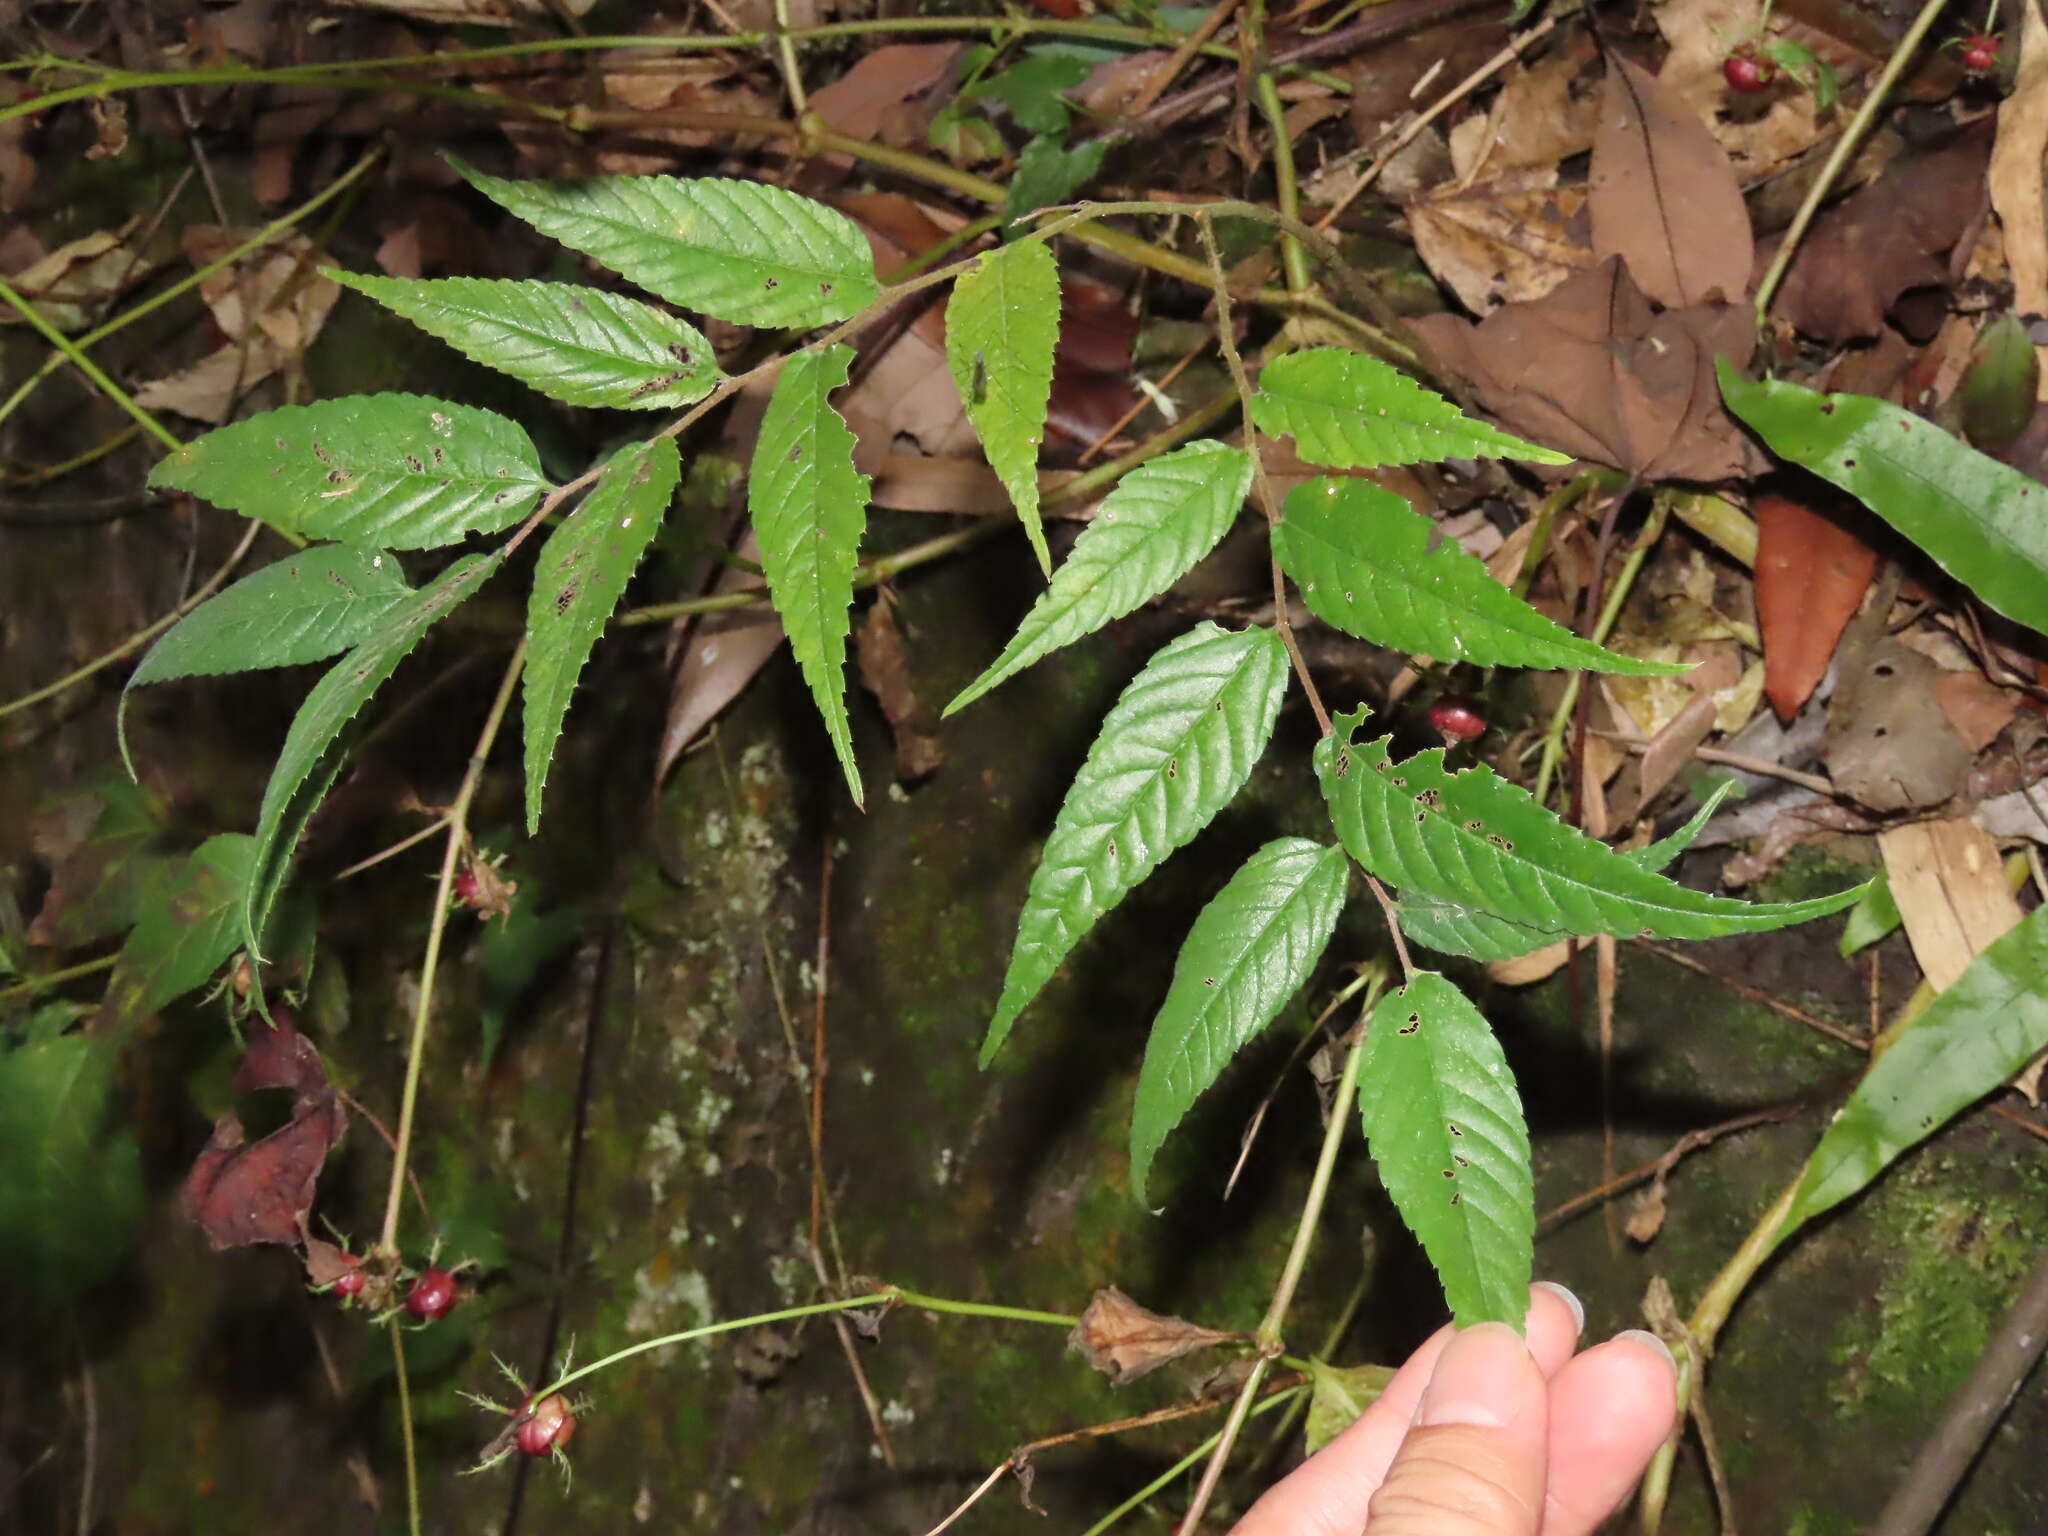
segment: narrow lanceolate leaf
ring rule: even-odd
[[[1418,972],[1408,984],[1384,996],[1374,1013],[1361,1049],[1359,1108],[1364,1132],[1389,1195],[1436,1268],[1457,1326],[1496,1320],[1520,1329],[1526,1312],[1533,1255],[1534,1218],[1530,1144],[1512,1073],[1487,1022],[1451,981],[1434,972]]]
[[[1802,1224],[1863,1190],[1897,1157],[2012,1076],[2048,1045],[2048,907],[2041,907],[1988,946],[1876,1060],[1814,1152],[1778,1237],[1781,1242]]]
[[[1292,435],[1304,460],[1337,468],[1365,468],[1459,458],[1496,457],[1554,464],[1569,463],[1569,457],[1527,442],[1464,415],[1457,407],[1376,358],[1335,348],[1313,348],[1284,355],[1263,368],[1253,406],[1254,424],[1269,435]]]
[[[1486,962],[1510,960],[1570,936],[1495,916],[1462,904],[1404,891],[1396,904],[1397,917],[1408,939],[1439,952],[1460,955]],[[1623,850],[1621,856],[1652,872],[1664,869],[1696,839],[1734,787],[1734,780],[1724,781],[1686,824],[1666,838],[1640,849]]]
[[[1018,1016],[1090,928],[1173,851],[1193,838],[1239,790],[1265,748],[1285,690],[1287,663],[1284,648],[1270,631],[1256,628],[1234,633],[1205,622],[1157,652],[1114,704],[1065,798],[1028,891],[1001,997],[981,1052],[984,1066],[993,1058]]]
[[[764,417],[748,481],[748,501],[771,598],[818,707],[856,804],[863,800],[844,699],[844,663],[857,552],[864,529],[869,480],[853,467],[854,437],[829,402],[830,392],[846,383],[853,349],[843,344],[815,353],[799,353],[784,367]]]
[[[1687,668],[1624,656],[1581,638],[1547,618],[1495,581],[1482,562],[1442,535],[1401,496],[1359,479],[1323,478],[1301,484],[1286,499],[1283,521],[1273,531],[1274,549],[1311,611],[1331,625],[1375,644],[1450,661],[1543,668],[1582,668],[1637,676],[1674,674]]]
[[[243,910],[243,940],[257,953],[262,926],[281,886],[292,843],[338,771],[339,755],[334,750],[344,728],[435,623],[475,592],[503,561],[501,551],[459,559],[431,584],[413,593],[386,615],[380,627],[325,674],[309,692],[298,710],[265,790],[256,833],[251,887]]]
[[[1168,1135],[1246,1043],[1257,1035],[1304,983],[1323,952],[1344,902],[1349,869],[1343,849],[1286,837],[1267,844],[1246,862],[1197,918],[1180,950],[1169,992],[1152,1027],[1136,1092],[1131,1135],[1131,1186],[1134,1197],[1144,1203],[1149,1166]]]
[[[361,292],[484,365],[505,372],[554,399],[581,406],[652,410],[677,408],[705,397],[722,377],[711,345],[694,327],[647,304],[585,286],[560,283],[459,278],[408,280],[332,271],[334,280]]]
[[[1825,395],[1782,381],[1747,382],[1723,362],[1719,372],[1725,402],[1777,455],[1810,470],[1854,495],[1995,611],[2048,634],[2048,487],[1966,445],[1938,426],[1877,398],[1850,394]]]
[[[957,280],[946,310],[946,347],[950,371],[991,465],[1008,489],[1042,569],[1051,572],[1039,508],[1038,459],[1045,428],[1059,325],[1059,282],[1054,259],[1043,241],[1009,244],[983,256],[977,265]]]
[[[528,651],[522,683],[528,831],[537,831],[548,769],[578,677],[591,650],[659,525],[680,478],[680,460],[672,438],[660,437],[624,448],[612,459],[598,485],[550,537],[538,557],[528,611]]]
[[[388,548],[425,548],[458,542],[472,532],[498,532],[525,516],[547,485],[534,446],[517,424],[487,411],[420,396],[395,393],[330,399],[307,406],[287,406],[214,430],[172,452],[151,472],[150,486],[184,490],[292,535]]]
[[[1398,764],[1390,762],[1387,740],[1356,742],[1363,710],[1341,718],[1315,749],[1317,769],[1336,829],[1347,851],[1369,872],[1403,889],[1559,934],[1700,938],[1774,929],[1841,910],[1861,896],[1861,885],[1825,898],[1785,903],[1751,903],[1690,890],[1565,824],[1526,793],[1482,766],[1449,774],[1440,748],[1422,752]]]
[[[1109,494],[997,660],[946,707],[948,716],[1051,652],[1135,610],[1164,591],[1213,549],[1232,523],[1251,485],[1252,465],[1247,452],[1209,439],[1192,443],[1130,472]]]
[[[740,324],[806,328],[844,319],[862,310],[878,293],[870,245],[858,226],[834,209],[782,188],[752,182],[655,176],[594,178],[555,183],[508,181],[484,175],[451,158],[451,163],[478,190],[540,231],[596,260],[671,303]]]

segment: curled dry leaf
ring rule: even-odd
[[[1460,121],[1449,134],[1449,147],[1459,189],[1519,171],[1546,170],[1554,177],[1558,162],[1591,149],[1600,121],[1599,90],[1589,87],[1585,68],[1591,56],[1590,45],[1569,49],[1512,73],[1488,110]]]
[[[1598,257],[1621,256],[1644,294],[1670,309],[1741,297],[1747,286],[1755,251],[1748,216],[1729,158],[1697,113],[1645,71],[1617,54],[1612,56],[1599,129],[1593,143],[1589,204],[1593,249]]]
[[[1096,1292],[1069,1338],[1070,1347],[1083,1355],[1090,1366],[1110,1377],[1114,1385],[1123,1385],[1195,1350],[1238,1340],[1243,1335],[1209,1329],[1147,1310],[1112,1285]]]
[[[1755,598],[1765,657],[1765,693],[1781,719],[1788,721],[1799,711],[1825,674],[1842,634],[1869,589],[1877,567],[1877,553],[1849,528],[1789,496],[1767,494],[1756,497],[1752,508],[1758,529]]]
[[[345,1131],[347,1119],[315,1048],[297,1029],[288,1009],[277,1008],[274,1027],[252,1019],[250,1040],[232,1086],[236,1093],[288,1088],[294,1095],[292,1119],[283,1127],[250,1145],[239,1117],[231,1112],[217,1119],[211,1139],[194,1163],[182,1189],[185,1210],[206,1234],[214,1249],[261,1243],[296,1244],[303,1240],[320,1170]]]
[[[148,273],[151,265],[126,243],[133,222],[117,230],[100,231],[68,242],[8,278],[10,285],[58,331],[67,333],[85,329],[108,301]],[[0,325],[24,324],[21,315],[10,306],[0,310]]]
[[[1755,331],[1747,310],[1717,302],[1655,312],[1618,257],[1609,259],[1531,303],[1505,305],[1475,326],[1443,314],[1411,321],[1443,369],[1469,386],[1482,406],[1511,430],[1579,457],[1649,477],[1711,481],[1759,471],[1767,460],[1722,406],[1713,366],[1718,355],[1743,368],[1754,349]]]

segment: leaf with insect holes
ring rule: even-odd
[[[1130,472],[1110,492],[999,657],[944,710],[948,716],[1053,651],[1133,611],[1168,588],[1213,549],[1233,522],[1251,485],[1252,464],[1246,451],[1211,440],[1194,442]]]
[[[1973,449],[1933,423],[1872,396],[1821,393],[1779,380],[1748,383],[1724,362],[1718,365],[1722,392],[1730,410],[1753,429],[1773,452],[1851,493],[1913,543],[1994,611],[2048,634],[2048,486]]]
[[[334,749],[345,727],[436,622],[473,594],[503,562],[504,551],[462,557],[384,616],[376,632],[364,639],[313,686],[295,715],[260,805],[250,888],[243,906],[243,940],[252,953],[259,953],[261,931],[282,884],[298,834],[339,771],[341,754]]]
[[[672,409],[703,399],[723,377],[712,346],[693,326],[648,304],[585,286],[550,282],[455,278],[408,280],[329,270],[327,276],[368,296],[483,365],[500,370],[555,399],[586,407],[650,410]]]
[[[598,637],[660,524],[680,478],[680,460],[672,438],[659,437],[620,449],[579,507],[555,529],[538,556],[526,623],[529,647],[522,683],[528,835],[537,831],[549,767],[578,677]]]
[[[1362,480],[1325,477],[1302,484],[1287,496],[1283,519],[1273,530],[1274,551],[1311,611],[1338,629],[1373,643],[1450,662],[1542,668],[1581,668],[1635,676],[1672,675],[1687,667],[1626,657],[1579,637],[1550,620],[1494,580],[1483,563],[1440,534],[1432,520],[1415,513],[1403,497]]]
[[[117,732],[126,761],[125,716],[128,689],[166,680],[306,663],[340,653],[372,631],[388,611],[411,593],[396,560],[378,550],[328,544],[303,551],[253,573],[199,606],[158,639],[128,680],[117,713]]]
[[[1348,852],[1369,872],[1397,887],[1560,934],[1703,938],[1775,929],[1841,910],[1860,897],[1860,885],[1827,897],[1784,903],[1750,903],[1687,889],[1563,823],[1525,791],[1480,765],[1449,774],[1441,748],[1424,751],[1396,765],[1389,758],[1387,739],[1361,743],[1353,739],[1367,712],[1361,710],[1339,718],[1314,750],[1317,771],[1337,832]]]
[[[728,321],[756,326],[808,328],[848,318],[865,308],[878,294],[871,247],[858,226],[833,208],[773,185],[712,178],[602,177],[560,182],[509,181],[485,175],[451,156],[449,161],[477,190],[550,237],[595,259],[668,302]]]
[[[1498,1320],[1520,1330],[1526,1314],[1533,1257],[1534,1217],[1530,1143],[1515,1082],[1499,1044],[1485,1020],[1454,984],[1438,973],[1423,971],[1380,999],[1361,1046],[1358,1103],[1362,1127],[1387,1192],[1435,1267],[1457,1327]]]
[[[1131,1189],[1134,1197],[1144,1204],[1149,1169],[1164,1140],[1242,1048],[1264,1028],[1307,979],[1326,946],[1345,899],[1349,868],[1343,849],[1285,837],[1266,844],[1243,865],[1197,917],[1180,949],[1169,991],[1152,1026],[1136,1091],[1131,1130]]]
[[[1992,943],[1883,1051],[1829,1127],[1809,1161],[1776,1240],[1781,1242],[1800,1226],[1864,1189],[1892,1162],[1975,1101],[1994,1091],[2048,1046],[2048,907],[2040,907]]]
[[[986,254],[957,280],[946,310],[946,350],[950,372],[989,461],[1009,491],[1043,572],[1051,569],[1039,508],[1038,460],[1045,429],[1060,318],[1059,282],[1055,260],[1042,241],[1006,244]]]
[[[796,354],[785,364],[763,419],[748,482],[748,502],[771,598],[818,708],[856,804],[864,801],[844,699],[844,665],[858,547],[864,531],[869,482],[853,465],[854,439],[828,397],[847,381],[853,351],[841,343],[821,352]]]
[[[156,874],[145,889],[135,926],[124,943],[106,991],[105,1012],[109,1017],[130,1020],[149,1014],[208,980],[244,941],[243,913],[256,873],[257,841],[246,834],[218,834]]]
[[[525,516],[548,484],[532,442],[516,424],[491,412],[416,395],[393,393],[332,398],[307,406],[285,406],[207,433],[168,454],[149,475],[150,487],[184,490],[294,536],[400,549],[428,548],[458,542],[473,532],[500,532]]]
[[[993,1059],[1019,1014],[1093,925],[1175,850],[1193,838],[1236,795],[1265,749],[1285,691],[1288,661],[1282,643],[1266,628],[1230,632],[1206,621],[1156,652],[1113,704],[1058,813],[1027,893],[1001,995],[980,1054],[984,1067]]]
[[[1429,948],[1486,962],[1511,960],[1569,936],[1563,932],[1543,930],[1452,902],[1404,891],[1396,904],[1397,917],[1408,940]],[[1671,835],[1641,849],[1621,850],[1621,855],[1648,871],[1663,870],[1692,843],[1736,786],[1732,779],[1723,781],[1689,821]]]
[[[1496,457],[1559,465],[1571,462],[1570,457],[1527,442],[1464,415],[1457,407],[1376,358],[1335,348],[1311,348],[1282,355],[1262,369],[1251,412],[1259,430],[1270,435],[1292,435],[1303,460],[1336,468],[1366,468],[1436,461],[1448,458]]]

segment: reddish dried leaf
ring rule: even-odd
[[[1933,684],[1932,691],[1945,719],[1970,752],[1981,752],[2001,735],[2014,717],[2024,696],[2018,690],[1997,685],[1982,673],[1974,671],[1958,672],[1944,672]]]
[[[1242,1335],[1208,1329],[1145,1309],[1114,1286],[1097,1291],[1069,1338],[1070,1347],[1082,1353],[1092,1367],[1111,1377],[1114,1385],[1123,1385],[1195,1350],[1241,1339]]]
[[[929,114],[909,106],[949,78],[963,47],[955,43],[935,44],[889,44],[859,58],[849,70],[811,95],[810,106],[830,127],[847,136],[906,148],[921,141]]]
[[[1827,670],[1843,631],[1860,605],[1875,574],[1878,554],[1851,530],[1787,496],[1768,494],[1756,497],[1752,507],[1758,530],[1758,552],[1755,567],[1755,598],[1765,657],[1765,693],[1781,719],[1788,721],[1801,709]]]
[[[895,620],[894,604],[885,594],[871,606],[857,636],[857,661],[862,682],[877,698],[891,729],[895,748],[897,779],[907,783],[923,779],[940,766],[945,758],[930,711],[921,705],[911,681],[909,662],[901,632]]]
[[[1475,326],[1448,315],[1426,316],[1411,322],[1442,370],[1469,385],[1481,405],[1510,429],[1556,449],[1653,479],[1717,480],[1755,472],[1767,461],[1722,406],[1713,366],[1718,355],[1738,369],[1745,367],[1755,345],[1754,323],[1746,308],[1710,303],[1656,313],[1616,257],[1532,302],[1505,305]]]
[[[1776,308],[1803,333],[1827,340],[1842,341],[1877,336],[1892,305],[1908,290],[1947,284],[1950,264],[1943,258],[1981,216],[1986,204],[1985,175],[1991,147],[1989,120],[1964,131],[1949,146],[1929,154],[1905,156],[1893,162],[1878,179],[1814,222],[1781,289]]]
[[[187,1176],[183,1191],[185,1209],[216,1249],[260,1243],[297,1244],[303,1240],[320,1170],[346,1129],[346,1117],[313,1045],[298,1033],[288,1010],[276,1009],[274,1028],[257,1023],[233,1085],[236,1093],[283,1088],[295,1093],[292,1121],[272,1134],[248,1145],[240,1119],[230,1112],[216,1121],[212,1137]]]
[[[1622,256],[1641,291],[1657,303],[1673,308],[1742,297],[1755,253],[1748,215],[1729,159],[1701,117],[1648,73],[1616,54],[1612,55],[1600,126],[1593,143],[1589,205],[1595,256]]]

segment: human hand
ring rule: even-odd
[[[1417,1349],[1361,1418],[1261,1498],[1231,1536],[1456,1536],[1588,1536],[1625,1498],[1676,1420],[1676,1371],[1667,1348],[1647,1332],[1630,1331],[1575,1355],[1584,1309],[1562,1286],[1538,1283],[1525,1322],[1526,1340],[1504,1324],[1482,1324],[1458,1333],[1446,1326]]]

